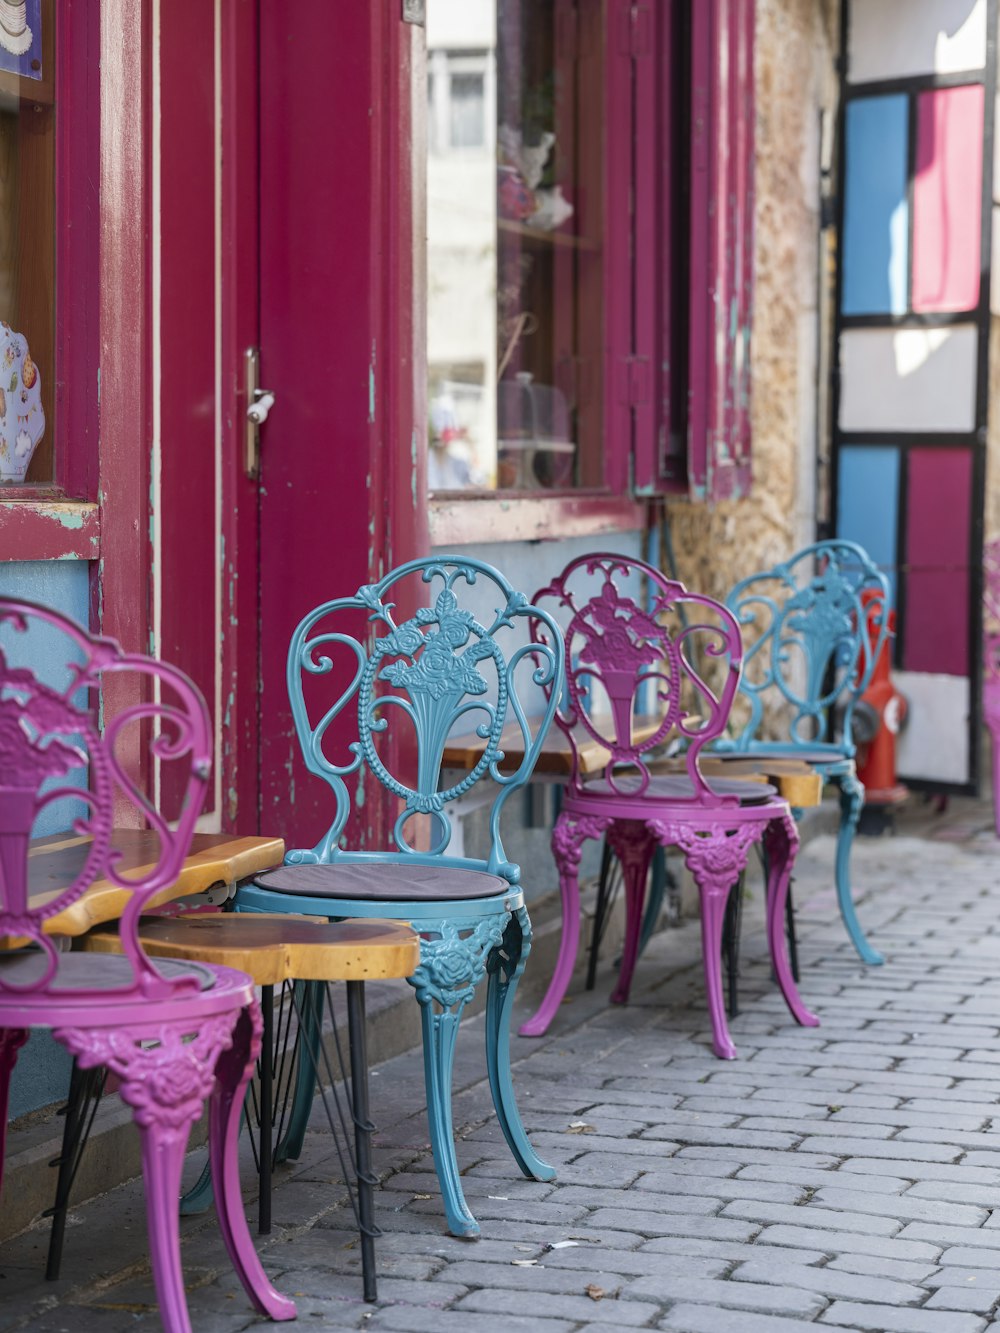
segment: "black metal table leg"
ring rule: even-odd
[[[59,1278],[69,1197],[103,1090],[107,1071],[103,1065],[82,1071],[74,1059],[72,1068],[68,1101],[64,1111],[65,1121],[61,1153],[50,1165],[59,1167],[54,1205],[42,1214],[52,1219],[45,1277],[52,1282]]]
[[[738,984],[744,886],[746,882],[742,873],[737,883],[730,892],[727,902],[723,925],[722,949],[727,971],[727,1012],[729,1019],[739,1016],[739,1005]]]
[[[605,920],[612,895],[612,876],[614,872],[614,856],[606,840],[602,846],[602,857],[589,954],[585,987],[588,991],[594,989],[599,955],[599,949],[605,926]]]
[[[355,1129],[355,1148],[358,1191],[358,1204],[364,1299],[373,1303],[377,1298],[374,1239],[378,1233],[374,1223],[374,1189],[375,1179],[372,1169],[371,1142],[372,1125],[370,1117],[364,983],[350,980],[346,984],[352,1096],[352,1112]]]
[[[788,888],[785,911],[786,915],[786,936],[788,944],[790,967],[794,981],[798,983],[800,979],[799,974],[799,965],[795,917],[792,894],[793,883],[790,878]]]

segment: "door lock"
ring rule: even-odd
[[[244,370],[245,414],[245,452],[244,467],[247,478],[255,479],[259,474],[260,446],[259,428],[266,420],[275,402],[275,393],[258,386],[258,350],[253,347],[246,349]]]

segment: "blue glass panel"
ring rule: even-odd
[[[872,560],[889,579],[893,602],[896,598],[896,574],[899,484],[899,452],[895,447],[853,446],[840,448],[839,457],[837,521],[836,536],[859,543],[867,551]]]
[[[843,252],[842,314],[905,314],[907,299],[907,243],[908,221],[907,184],[908,102],[903,94],[850,101],[846,113],[846,171]]]

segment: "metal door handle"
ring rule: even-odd
[[[255,389],[255,401],[247,407],[247,416],[251,422],[258,426],[262,424],[267,419],[269,412],[275,401],[275,396],[273,392],[261,389]]]

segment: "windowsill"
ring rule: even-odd
[[[452,493],[430,497],[429,504],[431,546],[458,546],[507,541],[554,540],[560,538],[593,535],[605,532],[642,529],[646,518],[646,502],[627,497],[591,492],[568,492],[541,496]]]
[[[18,496],[10,487],[0,491],[0,561],[27,561],[77,559],[96,559],[100,553],[100,527],[97,503],[62,498],[36,490]]]

